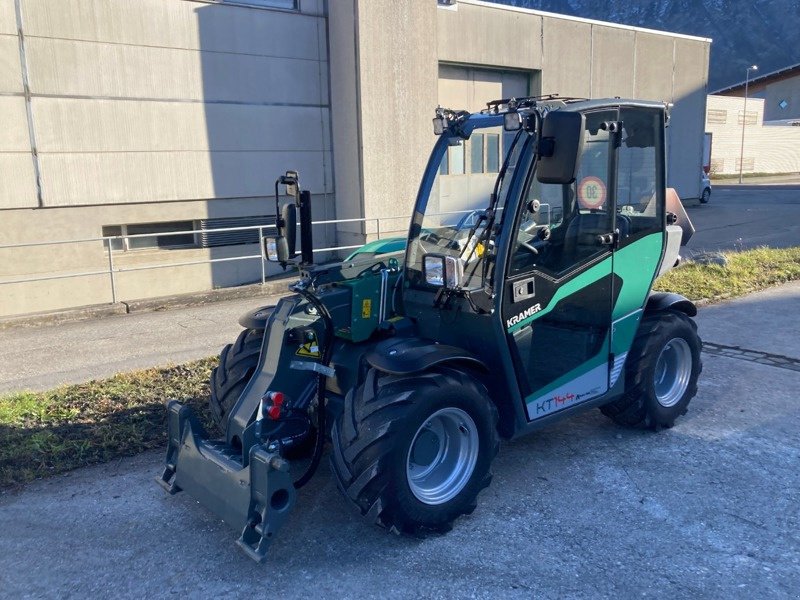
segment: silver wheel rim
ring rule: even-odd
[[[692,354],[688,342],[682,338],[674,338],[667,343],[662,350],[656,363],[654,378],[654,384],[656,399],[663,407],[672,407],[680,401],[688,387],[692,371]]]
[[[476,424],[469,414],[459,408],[449,407],[433,413],[417,431],[410,445],[407,457],[406,467],[407,481],[412,492],[417,499],[428,505],[439,505],[452,499],[466,486],[475,468],[477,461],[479,446],[479,439]]]
[[[705,202],[707,202],[710,197],[710,193],[708,190],[704,190],[702,197]]]

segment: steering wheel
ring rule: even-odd
[[[460,246],[457,240],[453,239],[453,240],[440,236],[434,232],[430,232],[420,236],[420,241],[425,241],[439,248],[441,248],[459,251],[461,250]]]
[[[549,227],[545,226],[538,230],[534,239],[538,240],[539,248],[529,242],[519,241],[519,245],[531,252],[535,255],[539,255],[541,249],[543,252],[551,235]],[[529,229],[524,231],[528,234]]]
[[[458,244],[455,239],[462,230],[467,228],[471,231],[473,227],[476,227],[475,233],[477,234],[478,230],[477,226],[485,215],[485,211],[476,209],[463,216],[454,227],[453,241],[457,246]],[[459,250],[461,248],[454,248]]]
[[[519,245],[533,253],[534,255],[538,255],[539,254],[539,250],[533,246],[526,242],[519,242]]]
[[[455,227],[456,235],[459,231],[467,226],[472,226],[476,224],[480,218],[485,215],[485,211],[476,209],[464,215],[458,222]]]

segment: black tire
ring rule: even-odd
[[[702,194],[700,198],[700,203],[705,204],[709,202],[711,194],[711,190],[709,188],[705,188],[702,193]]]
[[[368,521],[398,533],[420,533],[426,530],[448,531],[458,516],[472,513],[477,505],[477,496],[491,481],[491,463],[499,448],[497,429],[498,413],[482,385],[471,376],[455,369],[441,368],[434,371],[408,376],[387,375],[371,369],[362,385],[347,395],[342,413],[334,423],[332,430],[333,451],[331,455],[331,465],[340,490]],[[478,443],[477,458],[468,480],[452,499],[436,504],[420,501],[410,487],[406,469],[410,456],[411,444],[428,420],[441,410],[454,408],[467,413],[475,427]]]
[[[235,342],[224,347],[220,355],[219,364],[212,372],[210,380],[210,407],[213,419],[222,430],[226,429],[227,416],[255,371],[257,367],[264,334],[264,329],[245,329],[239,335]]]
[[[686,413],[688,404],[697,392],[697,381],[702,368],[701,355],[701,343],[695,322],[683,312],[668,310],[645,316],[638,330],[627,359],[625,369],[626,392],[621,398],[601,407],[602,413],[621,425],[647,428],[655,430],[672,427],[676,419]],[[656,366],[663,349],[677,339],[684,341],[691,354],[691,369],[685,391],[668,406],[659,401],[656,391]]]

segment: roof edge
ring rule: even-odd
[[[797,69],[800,74],[800,63],[796,63],[770,72],[748,80],[750,85],[763,82],[768,79],[796,69]],[[714,95],[744,87],[746,81],[742,81],[735,84],[721,88],[710,93]]]
[[[457,0],[455,6],[462,4],[515,12],[565,20],[626,30],[702,42],[711,43],[713,39],[703,37],[677,33],[609,22],[567,15],[514,6],[483,0]]]

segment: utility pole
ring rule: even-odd
[[[757,65],[753,65],[747,68],[746,73],[745,91],[744,98],[744,103],[742,119],[743,120],[742,127],[742,131],[740,151],[739,184],[742,184],[743,160],[744,141],[745,137],[746,115],[747,102],[748,94],[749,74],[751,70],[755,71],[759,70]]]

